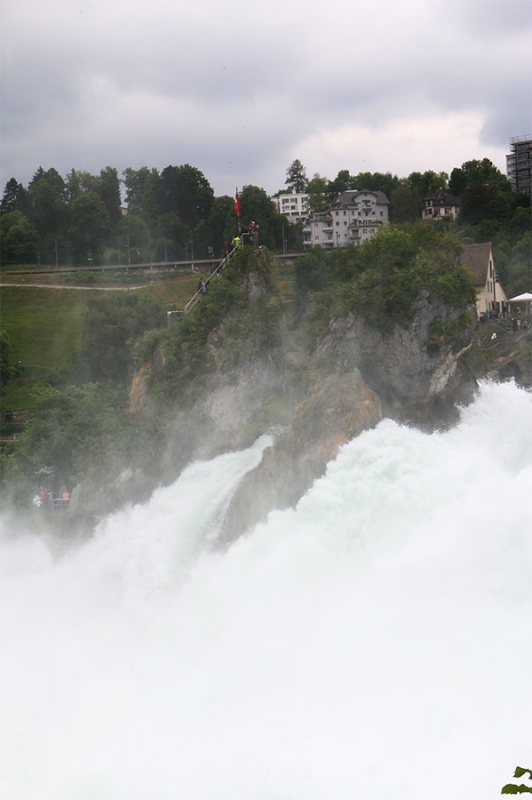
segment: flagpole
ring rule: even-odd
[[[234,209],[237,216],[237,221],[239,236],[241,232],[240,217],[241,206],[240,203],[240,198],[238,193],[238,189],[236,186],[235,191],[235,198]]]

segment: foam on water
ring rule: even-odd
[[[156,491],[149,503],[122,511],[103,522],[93,540],[57,559],[39,537],[5,524],[0,544],[0,795],[21,800],[175,800],[377,800],[484,800],[497,797],[518,763],[530,767],[532,678],[532,396],[510,384],[484,386],[477,402],[464,411],[460,425],[448,432],[429,435],[386,421],[347,445],[294,510],[272,512],[267,522],[222,553],[213,548],[218,523],[241,477],[258,462],[268,439],[260,439],[252,449],[190,466],[173,486]]]

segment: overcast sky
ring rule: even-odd
[[[273,192],[284,186],[287,168],[296,157],[304,163],[309,179],[315,172],[333,180],[339,170],[392,172],[402,177],[415,170],[450,171],[469,159],[489,157],[504,173],[510,137],[532,134],[531,107],[532,0],[383,0],[371,3],[351,0],[268,0],[262,4],[211,0],[2,0],[1,187],[12,177],[26,185],[38,167],[54,167],[64,176],[73,168],[97,174],[103,167],[132,168],[190,164],[203,171],[217,195],[229,194],[249,183]]]

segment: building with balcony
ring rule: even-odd
[[[304,193],[299,193],[292,191],[291,193],[281,194],[277,197],[272,198],[275,206],[278,213],[283,214],[292,223],[301,220],[306,220],[309,214],[308,195]]]
[[[384,193],[376,191],[348,189],[340,194],[327,210],[314,214],[308,221],[304,229],[304,244],[305,248],[320,246],[326,249],[351,245],[359,245],[373,237],[378,229],[389,224],[389,201]]]
[[[511,139],[510,142],[511,153],[506,156],[507,168],[507,175],[512,185],[514,191],[520,192],[532,195],[532,136],[525,136]]]

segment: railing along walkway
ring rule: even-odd
[[[186,305],[183,310],[169,311],[166,313],[169,320],[173,314],[179,319],[187,315],[194,307],[202,295],[201,289],[198,289],[196,292]],[[211,279],[216,276],[219,276],[237,250],[236,245],[224,258],[217,267],[211,274],[209,278],[206,282],[208,284]]]

